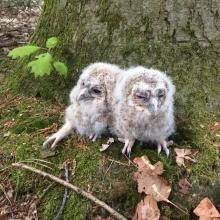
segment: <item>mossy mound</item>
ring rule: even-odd
[[[43,159],[54,163],[50,166],[53,170],[43,167],[38,164],[37,167],[58,176],[64,172],[58,168],[68,159],[76,161],[76,167],[72,175],[70,175],[70,182],[90,192],[107,203],[130,219],[134,213],[136,204],[140,201],[140,196],[137,191],[136,184],[133,180],[133,175],[136,169],[121,153],[121,143],[117,142],[104,153],[99,152],[100,145],[105,142],[107,137],[99,140],[95,143],[83,139],[76,134],[60,143],[55,154],[51,154],[50,157],[44,158],[45,154],[41,148],[45,136],[56,131],[60,127],[63,122],[63,117],[61,113],[64,109],[64,105],[57,103],[55,105],[38,98],[30,97],[19,95],[15,96],[6,91],[4,86],[1,87],[0,118],[1,125],[0,132],[1,136],[0,141],[0,151],[7,155],[11,154],[15,155],[14,159],[6,160],[2,160],[2,166],[8,165],[14,161],[27,161],[30,159]],[[175,154],[172,149],[171,157],[167,158],[163,153],[158,157],[155,146],[141,145],[137,143],[131,155],[131,160],[138,156],[147,155],[153,164],[159,160],[163,162],[165,170],[163,176],[172,186],[172,191],[170,200],[182,207],[187,208],[190,214],[185,215],[173,207],[164,203],[160,203],[160,209],[162,213],[174,219],[192,219],[192,213],[191,212],[203,197],[207,196],[214,201],[215,205],[219,208],[219,198],[218,194],[219,184],[217,180],[217,175],[220,169],[219,151],[214,148],[209,130],[216,120],[216,116],[206,110],[205,105],[201,108],[196,108],[190,111],[188,116],[177,118],[177,132],[173,137],[175,142],[182,148],[191,148],[195,154],[196,163],[186,162],[186,169],[177,166],[175,160]],[[50,181],[30,172],[12,169],[9,173],[4,173],[5,177],[9,178],[15,188],[17,195],[17,200],[23,200],[29,196],[40,196],[45,188],[51,183]],[[109,216],[103,209],[95,207],[93,203],[72,192],[70,192],[63,219],[91,219],[98,215],[105,216]],[[47,193],[38,207],[38,214],[40,219],[53,219],[57,211],[60,206],[64,190],[62,186],[57,185]],[[178,181],[182,178],[186,178],[193,185],[189,195],[182,195],[179,191]],[[4,133],[10,133],[4,137]]]

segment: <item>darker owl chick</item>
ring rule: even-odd
[[[157,143],[158,153],[160,153],[162,147],[168,156],[169,154],[168,143],[167,138],[175,131],[174,112],[174,99],[175,87],[170,77],[158,70],[145,68],[141,66],[128,69],[118,82],[113,94],[114,100],[113,118],[112,123],[111,130],[120,140],[124,142],[124,147],[122,151],[124,153],[130,153],[135,140],[144,141],[142,142],[152,141]]]

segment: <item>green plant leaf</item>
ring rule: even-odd
[[[59,74],[65,76],[66,78],[68,70],[68,69],[66,65],[62,62],[57,61],[53,63],[54,67]]]
[[[15,59],[19,57],[22,58],[25,56],[28,56],[32,54],[38,50],[40,49],[40,47],[31,45],[26,45],[28,46],[24,46],[15,48],[9,52],[8,56],[12,57],[12,59]]]
[[[59,39],[55,37],[52,37],[50,38],[46,41],[46,47],[49,49],[56,47],[57,43],[58,45]]]
[[[52,63],[53,59],[50,53],[43,53],[45,54],[41,54],[35,57],[37,58],[37,59],[28,63],[28,67],[31,67],[31,72],[34,73],[35,77],[41,77],[45,75],[45,74],[50,75],[50,74],[53,69]]]

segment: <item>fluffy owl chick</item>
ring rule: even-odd
[[[112,132],[118,136],[124,143],[123,153],[130,153],[130,152],[135,141],[135,139],[146,142],[147,141],[152,141],[157,143],[158,153],[160,153],[162,147],[168,156],[169,154],[167,138],[174,132],[175,122],[174,124],[173,105],[173,98],[175,91],[175,87],[172,82],[172,81],[166,74],[154,69],[149,69],[140,66],[128,69],[118,82],[114,93],[115,101],[113,115]]]
[[[88,137],[94,141],[103,133],[106,131],[109,118],[109,103],[116,80],[117,75],[121,73],[122,71],[118,66],[106,63],[94,63],[85,68],[82,73],[76,85],[72,90],[70,94],[70,104],[67,108],[65,112],[65,122],[62,128],[54,134],[46,139],[46,140],[43,144],[44,147],[51,143],[52,143],[51,147],[53,150],[59,141],[68,135],[74,130],[75,130],[80,134]]]

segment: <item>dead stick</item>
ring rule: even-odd
[[[89,193],[59,178],[43,171],[37,169],[28,165],[27,165],[20,163],[13,163],[12,166],[22,168],[36,173],[44,177],[47,177],[58,183],[67,187],[71,189],[81,195],[91,200],[95,203],[107,210],[109,213],[117,219],[120,220],[127,220],[126,218],[109,206],[104,202],[96,198],[96,197]]]
[[[68,189],[66,186],[65,189],[64,194],[61,206],[55,218],[55,220],[60,220],[62,216],[65,206],[65,205],[67,201],[68,193]],[[68,179],[69,173],[68,166],[66,162],[65,161],[64,167],[65,181],[68,182],[69,182],[69,177]]]

